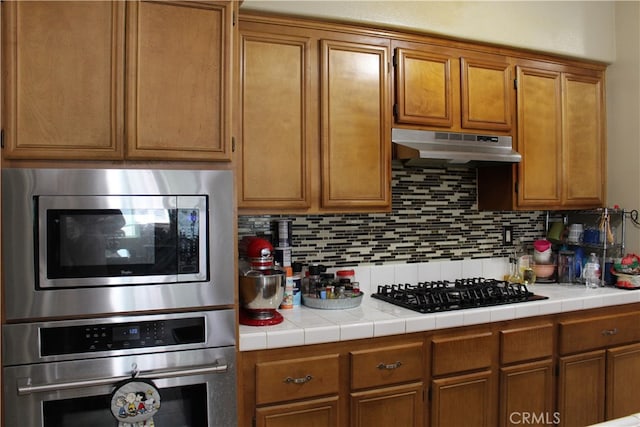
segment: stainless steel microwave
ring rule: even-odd
[[[231,171],[100,169],[15,169],[2,170],[2,210],[3,268],[5,288],[5,312],[8,322],[39,318],[60,318],[146,311],[183,309],[232,305],[234,301],[234,216],[233,179]]]
[[[133,284],[170,283],[204,281],[208,278],[207,251],[207,209],[208,197],[204,195],[104,195],[82,196],[54,195],[50,196],[33,196],[37,214],[37,287],[44,288],[93,287],[106,285],[117,286]]]

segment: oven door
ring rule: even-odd
[[[5,425],[27,427],[115,427],[121,420],[116,420],[111,409],[111,396],[118,384],[136,374],[136,378],[151,380],[160,395],[160,407],[153,417],[156,426],[187,427],[204,427],[237,426],[236,405],[235,347],[221,347],[206,349],[72,361],[57,362],[9,367],[4,369]]]

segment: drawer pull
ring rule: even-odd
[[[603,336],[610,336],[615,335],[618,333],[618,329],[616,328],[612,328],[614,329],[603,330],[602,333]]]
[[[398,368],[403,364],[399,361],[396,362],[392,364],[389,364],[379,363],[377,366],[378,369],[383,370],[393,370]]]
[[[310,375],[306,375],[305,377],[299,378],[295,378],[289,377],[285,378],[284,383],[291,384],[289,383],[298,384],[303,384],[308,382],[312,380],[313,377]]]

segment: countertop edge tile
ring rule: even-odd
[[[535,293],[549,297],[544,300],[483,308],[422,314],[368,297],[362,303],[363,318],[359,319],[354,315],[329,314],[302,306],[293,308],[299,312],[289,312],[282,324],[268,327],[249,327],[241,325],[239,329],[239,351],[247,351],[334,342],[429,331],[454,327],[515,319],[632,303],[640,302],[640,291],[627,290],[608,287],[589,290],[579,286],[566,284],[535,284]]]
[[[397,335],[406,333],[406,324],[405,320],[399,319],[394,319],[392,320],[375,320],[373,324],[373,332],[375,337],[393,335]]]
[[[353,323],[340,324],[340,341],[345,341],[355,339],[374,338],[374,327],[373,322],[353,322]]]
[[[305,345],[324,343],[331,342],[335,342],[340,340],[340,327],[337,325],[333,325],[329,326],[324,326],[305,328],[304,331],[304,337]]]

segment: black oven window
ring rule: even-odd
[[[111,395],[103,395],[43,402],[44,427],[113,427],[118,425],[110,410]],[[161,407],[153,419],[156,426],[161,427],[207,427],[207,389],[205,383],[193,385],[160,389],[161,401]]]

